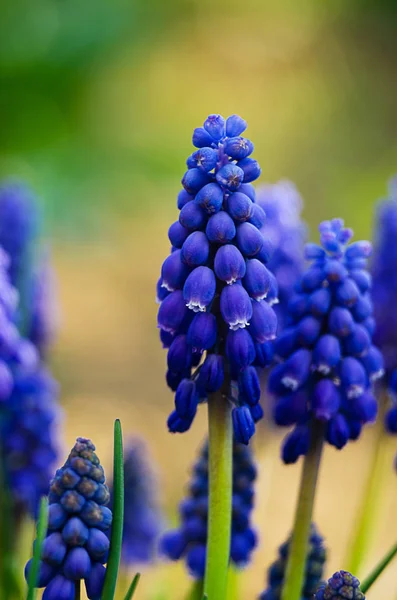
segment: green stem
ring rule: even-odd
[[[324,426],[317,421],[313,421],[311,432],[311,440],[309,450],[304,459],[298,502],[296,509],[294,525],[292,535],[291,544],[286,571],[285,582],[283,586],[281,600],[300,600],[303,586],[311,523],[317,482],[322,452],[324,436]]]
[[[352,543],[350,547],[345,561],[346,569],[350,572],[358,575],[368,551],[372,543],[379,519],[381,507],[382,494],[384,491],[384,483],[387,477],[389,477],[390,465],[388,449],[388,437],[384,430],[384,415],[387,404],[387,396],[384,390],[380,398],[380,405],[379,416],[375,428],[375,438],[372,450],[372,455],[370,459],[370,464],[364,489],[360,496],[362,502],[359,507],[352,537]]]
[[[361,584],[360,588],[363,593],[366,593],[368,590],[377,579],[392,560],[397,554],[397,543],[396,543],[370,573],[364,580]]]
[[[209,434],[209,505],[207,555],[204,590],[209,600],[225,600],[227,592],[227,582],[230,551],[232,492],[232,447],[233,435],[230,403],[221,391],[210,396],[208,400]]]
[[[75,584],[75,595],[74,600],[81,600],[81,583],[80,581],[76,581]]]
[[[203,580],[199,580],[195,581],[192,585],[186,597],[186,600],[202,600],[203,594]]]

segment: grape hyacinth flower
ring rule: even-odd
[[[44,587],[43,600],[74,600],[76,587],[84,579],[88,599],[93,600],[100,600],[106,570],[104,565],[107,561],[110,542],[106,533],[112,523],[112,512],[106,506],[109,500],[109,490],[105,483],[105,475],[95,451],[95,447],[91,441],[85,438],[78,438],[64,466],[58,470],[51,484],[49,498],[48,529],[44,543],[37,587]],[[31,561],[26,564],[25,574],[28,578]]]
[[[342,570],[335,573],[327,582],[322,584],[315,595],[313,600],[365,600],[365,596],[360,589],[360,584],[359,580],[348,572]]]
[[[268,243],[260,230],[265,221],[265,213],[255,201],[255,191],[251,183],[260,176],[260,166],[250,156],[253,151],[253,143],[242,135],[248,124],[236,114],[225,120],[219,115],[210,115],[202,127],[195,129],[192,142],[197,149],[187,160],[188,169],[182,179],[183,189],[178,196],[179,219],[169,228],[171,252],[163,264],[157,290],[159,302],[158,323],[162,344],[168,351],[167,385],[175,392],[175,409],[167,420],[170,432],[185,432],[190,428],[200,402],[220,390],[233,404],[233,423],[236,439],[246,445],[256,429],[254,423],[262,416],[259,405],[260,387],[256,367],[266,366],[269,362],[267,343],[276,336],[277,320],[272,305],[277,296],[277,284],[274,276],[266,267],[269,257]]]
[[[301,218],[303,203],[301,196],[293,183],[286,180],[282,180],[274,184],[262,185],[257,189],[257,204],[265,211],[266,219],[260,230],[269,242],[271,247],[269,251],[270,257],[268,267],[276,278],[278,286],[278,302],[274,306],[277,316],[279,333],[284,329],[287,318],[286,314],[288,302],[293,292],[295,284],[302,274],[304,267],[304,245],[307,235],[307,228]]]
[[[189,486],[189,496],[181,503],[179,508],[181,523],[177,529],[170,531],[163,535],[160,544],[161,553],[172,560],[178,560],[184,558],[190,573],[195,579],[204,579],[206,556],[208,505],[208,448],[205,444],[193,469],[193,477]],[[250,560],[251,554],[257,543],[257,536],[250,523],[254,500],[254,491],[253,487],[256,476],[256,470],[251,449],[235,442],[233,446],[233,465],[232,530],[230,550],[230,559],[233,564],[239,567],[244,567]]]
[[[319,533],[315,525],[312,523],[311,528],[305,569],[304,584],[302,592],[301,600],[312,600],[315,593],[319,586],[322,579],[326,558],[326,551],[323,538]],[[279,557],[271,566],[268,571],[268,588],[260,595],[259,600],[280,600],[283,582],[284,580],[288,555],[290,551],[290,546],[291,542],[290,539],[279,547]]]
[[[269,378],[269,390],[275,399],[274,416],[276,424],[294,428],[284,441],[282,456],[285,463],[293,463],[308,452],[310,439],[310,422],[324,423],[326,441],[338,449],[343,448],[349,440],[357,440],[364,424],[375,421],[377,411],[377,403],[372,393],[372,383],[383,375],[383,363],[381,354],[372,342],[374,323],[370,293],[370,278],[366,269],[367,258],[372,250],[369,242],[358,242],[348,245],[353,233],[344,227],[340,219],[323,222],[320,226],[321,245],[307,244],[305,254],[311,264],[296,286],[294,295],[288,305],[288,325],[275,343],[275,353],[279,363],[273,368]]]
[[[162,527],[162,518],[158,502],[154,474],[147,456],[147,450],[143,442],[138,439],[131,439],[127,444],[124,453],[124,515],[123,536],[121,560],[126,567],[138,564],[150,563],[154,560],[156,552],[156,543]],[[112,505],[113,489],[110,485],[111,506]]]

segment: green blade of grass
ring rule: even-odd
[[[397,542],[375,567],[371,572],[362,582],[360,588],[363,593],[366,593],[368,590],[378,578],[396,555],[397,555]]]
[[[120,420],[116,419],[114,426],[114,454],[113,477],[113,517],[109,556],[102,595],[102,600],[114,600],[116,586],[120,561],[122,542],[124,511],[124,475],[123,456],[122,433]]]
[[[33,553],[33,557],[28,580],[28,588],[26,600],[34,600],[36,596],[37,588],[35,587],[37,582],[39,571],[42,549],[47,530],[48,518],[48,497],[43,497],[40,502],[39,517],[37,527],[37,535]]]
[[[132,600],[140,579],[140,573],[137,573],[134,578],[130,586],[124,599],[125,600]]]

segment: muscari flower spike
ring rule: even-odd
[[[147,450],[143,442],[138,439],[132,439],[126,446],[124,453],[124,518],[121,562],[127,566],[149,563],[154,560],[156,552],[156,543],[162,527],[162,518],[157,496],[156,484],[153,471],[147,456]],[[110,486],[111,506],[113,493],[112,486]]]
[[[275,338],[277,321],[272,305],[277,297],[277,283],[275,277],[265,266],[269,258],[269,243],[260,230],[265,221],[265,213],[255,200],[255,191],[251,183],[260,176],[260,166],[251,156],[253,143],[240,135],[246,130],[246,122],[235,114],[226,120],[219,115],[209,115],[203,126],[194,130],[193,143],[198,149],[187,160],[188,169],[182,179],[183,189],[178,196],[179,219],[168,229],[172,252],[164,262],[157,288],[157,297],[159,302],[158,323],[162,344],[168,351],[167,383],[175,393],[175,409],[167,420],[170,432],[183,432],[189,429],[195,416],[198,404],[222,388],[234,405],[233,414],[234,431],[237,441],[247,444],[255,429],[254,423],[263,415],[259,404],[260,386],[256,368],[269,365],[269,341]]]
[[[321,245],[306,244],[305,254],[311,264],[298,283],[288,306],[288,325],[275,343],[275,353],[279,363],[273,368],[269,378],[269,390],[275,399],[274,418],[277,426],[295,426],[284,442],[282,454],[285,463],[292,463],[308,452],[310,435],[310,421],[315,418],[326,425],[326,440],[340,450],[348,441],[357,439],[364,424],[375,420],[377,412],[377,403],[372,393],[372,383],[383,375],[383,360],[379,351],[372,343],[374,324],[370,294],[370,277],[366,269],[367,258],[372,250],[369,242],[358,242],[348,245],[353,234],[351,230],[344,228],[342,219],[323,222],[320,226]]]
[[[110,542],[106,533],[112,523],[112,511],[105,506],[109,501],[109,491],[105,481],[105,475],[95,451],[95,446],[87,438],[78,438],[64,466],[58,470],[50,486],[49,501],[48,528],[43,547],[37,588],[44,587],[43,600],[74,600],[76,582],[85,581],[87,595],[90,600],[100,600],[106,571],[104,565],[107,561]],[[31,561],[26,564],[25,575],[28,578]]]
[[[184,558],[190,573],[196,579],[203,579],[205,570],[207,534],[208,500],[208,448],[205,444],[193,469],[193,477],[189,486],[189,496],[181,503],[179,508],[181,523],[178,529],[170,531],[163,535],[160,544],[161,553],[170,559],[175,561]],[[231,534],[230,561],[238,567],[244,567],[250,560],[251,554],[257,543],[257,536],[250,523],[254,500],[254,482],[256,478],[256,470],[251,450],[247,447],[234,441],[233,451],[232,525]]]
[[[348,572],[342,570],[335,573],[327,582],[322,584],[315,595],[313,600],[365,600],[365,596],[360,589],[360,584],[359,580]]]
[[[312,600],[314,594],[318,588],[322,579],[326,558],[326,551],[323,538],[319,533],[315,525],[312,523],[309,541],[309,545],[306,562],[304,582],[302,593],[301,600]],[[291,540],[289,539],[279,547],[279,557],[270,567],[268,571],[268,588],[260,595],[259,600],[280,600],[290,549]]]
[[[386,374],[383,381],[389,392],[392,404],[386,415],[385,421],[387,430],[392,434],[397,434],[397,319],[395,307],[397,300],[397,252],[395,242],[397,234],[397,176],[389,184],[389,198],[380,202],[377,208],[375,227],[374,253],[371,268],[373,283],[372,295],[374,306],[374,313],[377,325],[374,338],[384,357]]]
[[[265,211],[266,219],[261,229],[265,238],[270,240],[272,249],[271,255],[267,266],[276,278],[278,285],[278,302],[274,306],[278,321],[278,334],[284,329],[287,318],[286,314],[288,302],[293,292],[295,284],[302,274],[304,269],[304,246],[307,235],[307,228],[301,217],[303,202],[298,190],[292,182],[285,180],[273,184],[261,185],[257,190],[257,203]]]

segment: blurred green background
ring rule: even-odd
[[[156,337],[154,288],[162,259],[168,251],[166,229],[176,216],[175,200],[191,145],[191,132],[210,112],[239,113],[249,122],[248,135],[256,145],[255,156],[263,167],[262,182],[273,182],[285,177],[295,181],[305,201],[305,215],[313,236],[319,219],[341,216],[361,235],[370,236],[374,201],[385,193],[386,180],[397,170],[396,70],[397,66],[397,3],[370,1],[219,0],[16,0],[2,3],[0,23],[0,177],[17,176],[27,181],[40,196],[45,208],[46,234],[52,241],[62,306],[62,328],[53,359],[53,368],[62,385],[65,414],[65,449],[77,434],[92,436],[102,454],[109,463],[113,417],[121,416],[126,434],[139,432],[146,437],[158,467],[164,504],[171,518],[182,493],[187,470],[205,430],[205,410],[189,435],[173,437],[167,434],[164,422],[173,400],[164,383],[165,356]],[[278,461],[279,436],[261,433],[267,440],[256,440],[262,466],[256,522],[266,529],[253,566],[245,575],[244,598],[254,598],[263,585],[264,569],[289,530],[293,508],[291,488],[296,482],[300,467],[284,469]],[[332,549],[329,571],[340,566],[362,484],[372,435],[369,431],[361,442],[340,454],[327,449],[316,518]],[[143,579],[140,598],[157,598],[157,588],[172,578],[175,599],[184,597],[181,567],[157,567]],[[396,483],[391,480],[389,493],[384,502],[382,531],[373,546],[373,561],[396,535],[387,525],[396,497]],[[370,597],[387,598],[397,584],[396,578],[388,573]],[[267,441],[267,455],[260,447]]]

